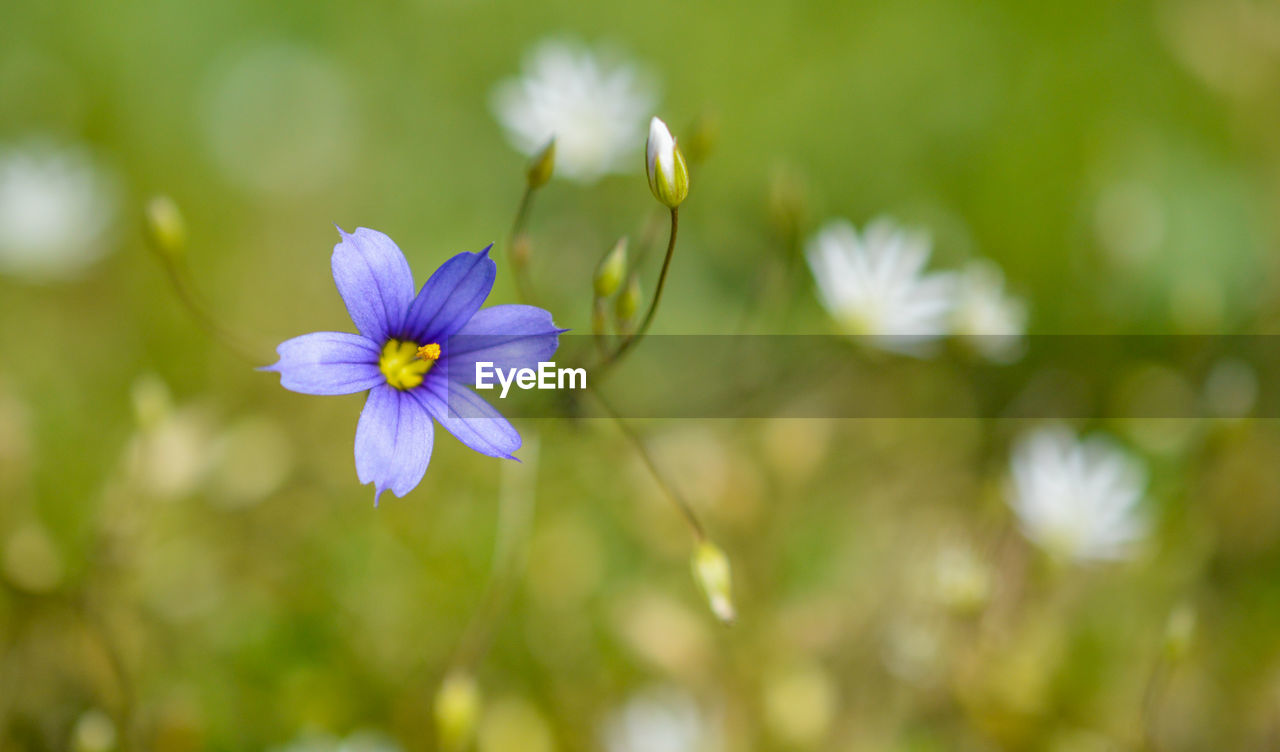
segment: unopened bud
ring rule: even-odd
[[[175,200],[162,194],[148,199],[144,209],[146,230],[149,241],[160,254],[170,258],[180,258],[185,251],[187,238],[185,222]]]
[[[626,237],[619,239],[613,247],[603,258],[597,266],[593,280],[594,291],[596,296],[600,298],[606,298],[611,296],[617,291],[623,280],[626,272],[628,243]]]
[[[620,333],[630,333],[633,327],[635,316],[639,309],[642,295],[638,277],[633,273],[629,278],[626,285],[615,299],[615,316]]]
[[[736,617],[731,590],[731,568],[728,558],[720,548],[709,541],[699,543],[693,554],[692,563],[693,574],[703,592],[714,615],[724,623],[732,623]]]
[[[703,113],[697,117],[688,129],[688,134],[684,142],[686,159],[689,164],[698,164],[706,160],[714,149],[719,139],[720,129],[719,118],[712,113]]]
[[[1164,640],[1164,646],[1168,659],[1175,662],[1182,660],[1190,650],[1194,642],[1197,623],[1197,617],[1194,609],[1189,603],[1182,603],[1172,611],[1166,624]]]
[[[540,187],[548,182],[552,176],[554,169],[556,146],[556,141],[553,136],[548,142],[532,159],[527,170],[528,187],[535,189]]]
[[[439,748],[448,752],[459,752],[468,748],[475,736],[481,701],[479,689],[473,677],[465,672],[453,672],[446,677],[435,697],[434,710]]]
[[[687,197],[689,190],[689,174],[685,158],[665,123],[655,116],[651,121],[649,135],[646,147],[646,166],[648,181],[652,192],[661,203],[673,209],[679,206]]]

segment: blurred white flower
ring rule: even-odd
[[[0,147],[0,272],[37,281],[72,278],[106,253],[111,247],[109,233],[116,213],[117,199],[114,181],[95,162],[87,151],[78,147],[60,148],[44,142]]]
[[[1025,534],[1032,540],[1052,553],[1076,560],[1114,560],[1124,558],[1131,553],[1132,544],[1147,534],[1148,522],[1139,510],[1146,484],[1145,469],[1130,454],[1107,438],[1095,435],[1080,441],[1065,427],[1051,426],[1034,430],[1020,439],[1012,453],[1008,498]]]
[[[978,260],[969,263],[959,274],[952,320],[953,333],[965,338],[965,343],[983,356],[993,361],[1008,362],[1019,357],[1027,316],[1027,308],[1024,301],[1008,294],[1005,289],[1003,273],[998,266],[988,260]]]
[[[513,146],[531,157],[538,153],[553,136],[556,140],[556,175],[588,183],[598,180],[604,174],[629,170],[633,165],[638,167],[647,119],[656,102],[651,82],[634,65],[614,60],[577,44],[559,40],[545,40],[535,47],[526,59],[521,77],[500,82],[493,92],[492,107]]]
[[[607,720],[603,734],[606,752],[706,752],[717,748],[707,727],[706,722],[694,699],[682,691],[672,688],[658,688],[635,694]]]
[[[806,255],[818,288],[821,303],[849,335],[870,337],[873,344],[884,349],[918,354],[922,345],[947,333],[953,302],[955,280],[952,274],[923,272],[930,254],[930,241],[925,233],[902,228],[890,220],[881,218],[870,222],[860,236],[852,224],[844,220],[831,220],[807,243]]]
[[[265,417],[249,416],[238,420],[221,433],[211,447],[211,487],[216,491],[210,498],[216,503],[229,507],[243,507],[257,503],[274,493],[288,478],[293,469],[294,453],[288,437],[278,425]]]
[[[125,458],[127,477],[150,496],[167,500],[175,500],[191,495],[206,477],[212,463],[214,453],[216,424],[208,409],[201,406],[189,406],[176,410],[169,410],[153,424],[144,427],[135,434],[126,447]]]

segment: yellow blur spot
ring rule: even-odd
[[[435,361],[439,359],[441,354],[441,348],[439,344],[435,343],[431,343],[417,348],[417,357],[422,360],[427,361]]]
[[[429,345],[421,349],[415,342],[391,339],[387,342],[382,351],[379,366],[389,385],[400,390],[409,390],[421,384],[425,375],[434,364],[435,359],[423,359],[419,357],[422,350],[435,346],[438,358],[439,345]]]

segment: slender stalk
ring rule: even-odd
[[[507,258],[512,269],[517,295],[521,303],[530,304],[534,297],[531,281],[528,276],[528,258],[518,253],[517,244],[522,242],[528,243],[524,230],[527,223],[536,186],[526,184],[516,211],[507,244]]]
[[[253,354],[252,349],[244,345],[240,338],[224,327],[209,313],[199,299],[194,287],[184,269],[173,258],[163,253],[155,252],[164,270],[176,297],[194,321],[209,337],[223,346],[241,360],[254,365],[261,365],[264,361]]]
[[[671,208],[670,213],[670,232],[666,252],[653,298],[641,323],[635,333],[625,338],[615,351],[596,367],[597,370],[603,370],[613,365],[645,336],[656,314],[663,292],[676,245],[678,233],[678,208]]]
[[[655,315],[665,287],[665,283],[673,256],[678,232],[678,208],[672,208],[670,213],[671,219],[671,228],[666,252],[654,296],[646,315],[636,333],[629,341],[638,340],[645,335]],[[623,349],[627,348],[629,343],[624,343]]]
[[[591,391],[606,413],[617,425],[625,437],[631,442],[652,476],[677,509],[690,528],[695,540],[700,543],[706,540],[705,529],[692,508],[682,494],[665,478],[643,440],[629,424],[625,422],[598,389]]]

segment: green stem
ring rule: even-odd
[[[185,271],[174,259],[163,253],[157,251],[156,255],[164,270],[176,297],[194,321],[209,337],[223,346],[241,360],[254,365],[260,365],[265,361],[255,356],[250,348],[244,345],[240,339],[229,330],[221,325],[202,305]]]
[[[526,184],[514,218],[507,245],[507,253],[508,261],[512,269],[518,299],[524,304],[531,304],[534,297],[531,281],[528,276],[528,258],[518,258],[516,251],[518,241],[522,238],[531,208],[533,196],[536,189],[533,185]]]
[[[705,529],[690,505],[661,472],[643,440],[622,418],[614,409],[599,390],[591,390],[593,394],[606,413],[616,424],[622,433],[633,445],[648,470],[665,494],[671,501],[689,526],[696,541],[700,543],[706,540]]]
[[[671,221],[669,238],[665,256],[653,298],[641,323],[635,333],[627,337],[615,351],[595,368],[602,371],[614,365],[645,336],[656,314],[663,292],[676,245],[678,233],[678,208],[672,208],[670,212]]]

